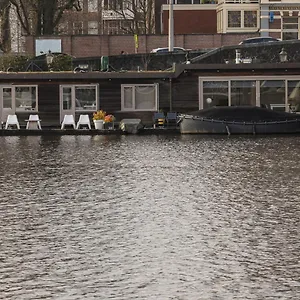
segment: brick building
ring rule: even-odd
[[[174,34],[181,34],[200,33],[225,34],[232,33],[255,34],[261,36],[272,36],[283,40],[296,39],[300,37],[299,23],[300,7],[298,0],[283,0],[279,1],[261,0],[220,0],[216,1],[212,0],[175,0],[173,7],[174,15]],[[161,9],[162,13],[162,34],[168,34],[168,20],[170,5],[164,4]]]
[[[256,0],[174,0],[173,10],[174,14],[174,45],[190,49],[211,48],[237,44],[245,38],[256,36],[271,36],[285,40],[299,38],[299,26],[300,6],[298,0],[284,0],[280,1]],[[79,0],[82,11],[66,11],[59,27],[59,35],[50,37],[61,41],[63,52],[77,56],[117,55],[122,51],[129,53],[145,53],[154,48],[168,46],[169,6],[166,0],[155,0],[154,9],[154,21],[152,31],[145,34],[139,34],[137,44],[133,39],[133,34],[128,33],[127,29],[131,26],[133,21],[129,16],[126,20],[115,12],[119,9],[126,9],[125,1],[91,0]],[[34,55],[34,37],[26,37],[25,48],[20,51],[18,44],[18,52],[25,52]],[[51,38],[42,36],[38,38]],[[20,39],[15,39],[19,44]],[[138,49],[135,48],[138,43]]]

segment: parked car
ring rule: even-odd
[[[281,40],[271,37],[257,37],[253,38],[249,38],[244,40],[239,43],[239,45],[248,44],[260,43],[271,42],[276,42],[281,41]]]
[[[165,53],[169,52],[169,48],[167,47],[163,48],[159,48],[153,49],[152,48],[151,53]],[[179,53],[177,52],[181,53],[189,51],[191,49],[186,49],[179,47],[173,47],[173,52]]]

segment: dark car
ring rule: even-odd
[[[248,44],[260,43],[271,42],[277,42],[281,40],[271,37],[256,37],[254,38],[250,38],[246,39],[239,43],[239,45]]]
[[[169,52],[169,48],[167,47],[163,48],[159,48],[153,49],[152,48],[151,53],[165,53]],[[186,49],[179,47],[173,47],[173,52],[178,53],[184,53],[188,51],[190,51],[190,49]]]

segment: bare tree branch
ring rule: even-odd
[[[136,34],[150,34],[155,32],[154,8],[155,4],[155,0],[127,0],[121,1],[121,5],[118,1],[120,0],[114,0],[109,3],[106,9],[113,10],[115,14],[119,17],[118,19],[126,21],[131,22],[130,27],[121,25],[121,29],[127,33]]]
[[[14,7],[15,7],[18,18],[25,33],[29,35],[50,35],[56,33],[56,28],[60,22],[63,15],[64,11],[69,10],[73,8],[78,11],[81,10],[80,4],[79,0],[9,0]]]

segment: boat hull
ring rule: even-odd
[[[180,132],[183,134],[228,134],[226,135],[235,134],[272,134],[295,133],[300,133],[300,119],[288,120],[277,121],[257,122],[244,122],[224,121],[202,118],[191,116],[182,116],[180,123]]]

